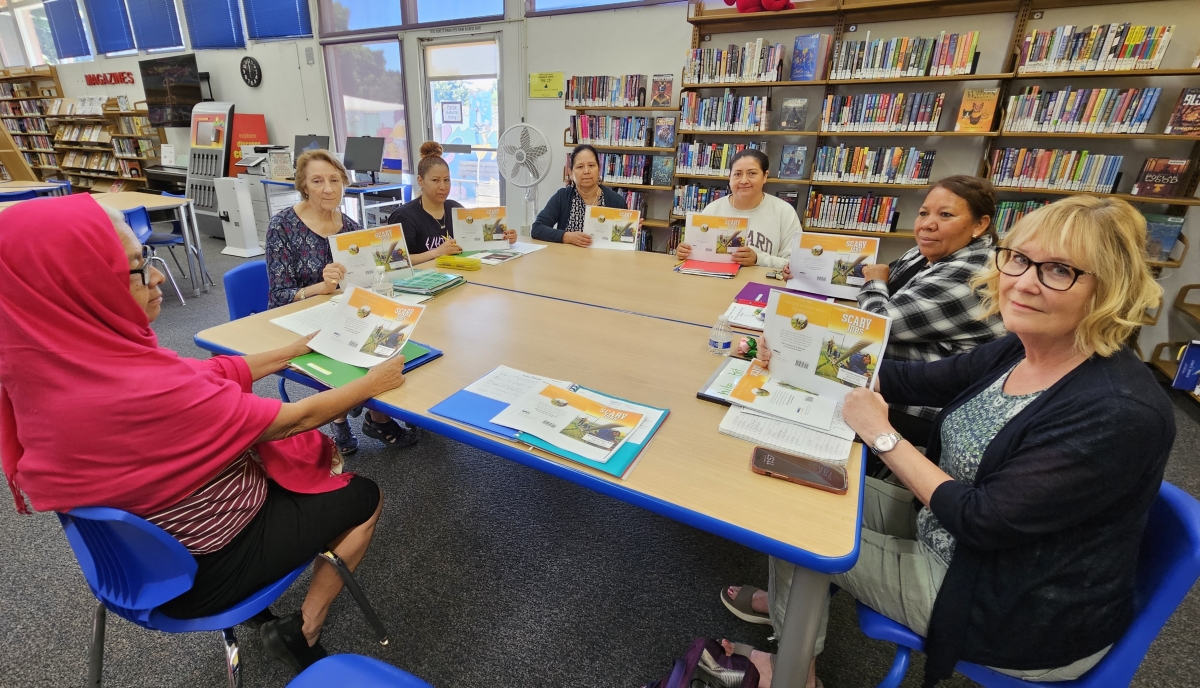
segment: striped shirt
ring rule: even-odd
[[[250,449],[214,478],[191,495],[166,510],[146,517],[148,521],[162,528],[181,543],[194,555],[205,554],[217,551],[229,543],[256,515],[264,503],[267,491],[267,475]]]

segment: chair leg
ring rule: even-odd
[[[172,245],[168,245],[168,250],[177,266],[177,267],[183,278],[187,279],[187,273],[183,268],[176,254],[174,254],[173,247]]]
[[[877,688],[898,688],[904,680],[909,668],[911,657],[911,651],[908,647],[897,646],[897,651],[889,672],[882,681],[878,684]]]
[[[327,550],[320,553],[320,557],[333,566],[341,577],[343,582],[354,598],[369,623],[375,631],[380,644],[386,646],[389,642],[387,629],[379,618],[352,574],[341,559],[331,550]]]
[[[167,266],[166,262],[160,257],[156,255],[152,255],[150,259],[151,262],[157,261],[162,267],[162,271],[166,276],[174,289],[182,305],[186,305],[186,303],[172,273]]]
[[[240,668],[240,658],[239,649],[235,633],[233,628],[229,628],[222,631],[222,636],[227,666],[228,688],[242,688],[242,682]]]
[[[99,603],[94,613],[91,641],[89,651],[88,688],[98,688],[102,685],[103,662],[106,625],[106,615],[107,611],[103,603]]]
[[[279,377],[278,382],[278,389],[279,395],[281,399],[284,403],[290,403],[290,399],[287,393],[285,383],[286,383],[286,379],[282,377]]]

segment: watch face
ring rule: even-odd
[[[889,434],[885,434],[877,437],[874,442],[874,449],[878,452],[886,452],[894,449],[897,443],[895,437]]]

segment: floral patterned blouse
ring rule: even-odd
[[[265,258],[268,273],[269,293],[269,307],[273,308],[291,303],[299,289],[321,283],[323,268],[334,261],[328,239],[312,231],[299,217],[292,207],[279,212],[271,219],[266,237]],[[359,230],[359,225],[343,212],[341,233]]]

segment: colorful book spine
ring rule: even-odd
[[[937,38],[905,37],[871,39],[869,30],[864,40],[843,40],[835,46],[830,78],[839,80],[892,78],[925,76],[974,74],[979,32],[949,33],[941,32]]]
[[[707,187],[694,184],[676,186],[674,190],[672,214],[683,215],[689,212],[700,212],[710,203],[729,194],[728,186],[720,187]]]
[[[821,132],[882,132],[937,131],[945,93],[924,92],[920,93],[885,93],[850,95],[827,95],[822,107]]]
[[[1143,133],[1153,115],[1155,106],[1162,89],[1157,87],[1120,89],[1116,88],[1094,88],[1074,89],[1070,87],[1057,91],[1044,91],[1038,86],[1023,88],[1018,94],[1009,97],[1004,124],[1004,132],[1089,133]]]
[[[648,117],[625,117],[582,115],[572,115],[570,120],[573,142],[577,144],[641,147],[648,146],[652,123]]]
[[[572,76],[567,80],[565,98],[568,107],[637,107],[645,105],[646,92],[651,82],[646,75],[626,75],[622,76]]]
[[[740,151],[749,148],[767,151],[767,141],[744,143],[708,143],[693,141],[679,144],[676,154],[676,173],[681,174],[729,177],[732,158]]]
[[[1091,153],[1087,151],[1056,149],[1005,148],[994,150],[990,161],[990,180],[996,187],[1026,189],[1048,189],[1094,193],[1113,193],[1118,182],[1123,156]]]
[[[997,204],[996,230],[1001,237],[1007,234],[1020,219],[1037,209],[1051,203],[1050,199],[1033,199],[1022,201],[1002,201]]]
[[[696,92],[686,92],[681,95],[681,101],[679,131],[766,131],[768,127],[768,108],[769,98],[765,96],[739,96],[728,88],[721,96],[701,97]]]
[[[690,49],[686,54],[683,72],[683,85],[694,85],[774,82],[782,80],[782,68],[786,51],[781,43],[769,44],[761,38],[742,46],[730,45],[724,48]]]
[[[1033,30],[1023,38],[1017,73],[1048,73],[1082,71],[1121,71],[1158,69],[1174,34],[1175,26],[1151,26],[1116,23],[1099,25],[1068,25],[1049,30]]]
[[[611,153],[602,153],[599,161],[605,183],[616,184],[645,184],[650,168],[650,156],[646,155]]]
[[[922,151],[915,148],[891,147],[852,147],[840,146],[823,146],[816,150],[812,174],[813,182],[835,182],[897,184],[928,184],[936,151]]]
[[[806,227],[877,232],[892,232],[897,218],[898,197],[889,196],[876,196],[869,193],[864,196],[858,196],[835,194],[823,194],[812,189],[809,196],[804,223]]]

